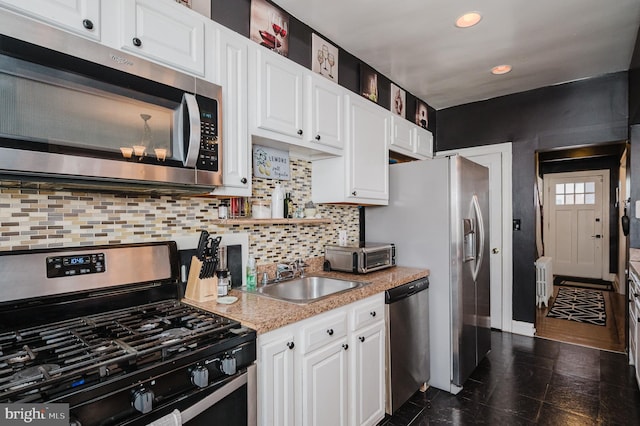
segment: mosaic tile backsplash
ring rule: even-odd
[[[317,205],[317,212],[324,218],[330,218],[333,223],[316,225],[300,224],[274,225],[220,225],[213,222],[217,217],[217,208],[221,200],[207,197],[194,197],[104,194],[100,193],[64,192],[11,188],[0,188],[0,251],[105,244],[131,243],[161,240],[169,240],[205,229],[211,233],[247,233],[249,237],[249,251],[261,264],[291,260],[299,257],[310,258],[324,255],[324,244],[338,244],[338,230],[347,230],[349,243],[356,243],[358,239],[358,210],[356,206],[340,205]],[[290,158],[291,180],[282,181],[253,178],[253,199],[270,199],[271,192],[276,183],[280,183],[286,192],[291,192],[295,208],[302,205],[311,198],[311,162]]]

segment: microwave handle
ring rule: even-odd
[[[182,101],[182,108],[184,108],[182,116],[182,126],[186,126],[188,131],[185,131],[184,127],[182,133],[183,137],[188,137],[188,141],[183,141],[183,148],[184,150],[182,158],[184,167],[195,167],[197,162],[200,148],[201,132],[200,113],[198,103],[195,96],[188,93],[184,93]]]

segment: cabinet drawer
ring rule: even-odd
[[[302,347],[301,349],[303,353],[309,352],[319,348],[330,342],[338,340],[346,335],[347,328],[346,323],[347,319],[346,312],[344,311],[337,313],[328,315],[313,321],[313,323],[307,326],[302,329]]]
[[[357,306],[353,308],[351,315],[351,330],[356,330],[360,328],[384,319],[384,294],[380,294],[372,297],[361,302]]]

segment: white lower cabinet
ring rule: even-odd
[[[384,418],[384,401],[385,397],[384,372],[385,359],[384,294],[376,295],[258,336],[258,417],[260,425],[337,425],[374,425]]]
[[[293,327],[287,327],[259,336],[258,340],[259,348],[257,357],[258,363],[258,425],[275,425],[290,426],[294,425],[294,407],[295,403],[294,392],[294,376],[296,369],[295,356],[295,340]]]
[[[350,372],[350,387],[351,425],[376,425],[385,414],[385,387],[384,376],[374,373],[385,370],[385,330],[384,321],[377,321],[374,325],[355,331],[350,342],[350,349],[353,360],[351,364],[353,367]]]
[[[343,337],[312,352],[303,356],[300,379],[301,413],[301,425],[318,426],[329,425],[348,426],[348,374],[349,364],[347,339]]]

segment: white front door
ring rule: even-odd
[[[491,312],[491,328],[510,332],[512,328],[512,240],[511,225],[512,221],[511,208],[511,143],[469,148],[453,151],[437,152],[437,156],[448,155],[457,153],[489,169],[490,205],[490,247],[491,251],[490,262],[490,290]]]
[[[609,170],[599,170],[597,171],[547,174],[543,175],[545,190],[543,225],[544,254],[553,258],[553,275],[601,279],[608,276],[608,233]]]

